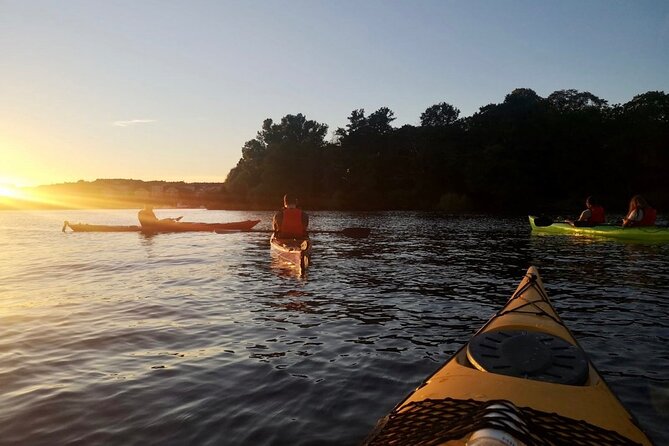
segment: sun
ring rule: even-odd
[[[11,198],[19,198],[20,194],[18,190],[6,187],[0,186],[0,197]]]
[[[6,205],[9,203],[13,203],[15,204],[29,199],[29,195],[20,188],[8,183],[4,183],[0,182],[0,202]]]

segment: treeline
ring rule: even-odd
[[[140,208],[147,204],[159,207],[200,207],[219,199],[221,183],[190,183],[158,180],[152,181],[146,181],[130,179],[97,179],[93,181],[80,180],[76,182],[64,183],[21,188],[20,193],[13,197],[0,197],[0,210],[33,209],[47,209],[108,208],[113,209]]]
[[[255,138],[245,143],[237,166],[229,172],[220,197],[223,207],[248,208],[272,208],[278,206],[285,191],[297,194],[304,208],[358,210],[403,209],[517,213],[580,209],[587,195],[596,194],[614,212],[624,212],[630,196],[641,192],[660,210],[669,208],[669,189],[666,184],[669,167],[669,95],[655,90],[642,94],[623,104],[609,105],[607,101],[587,92],[560,89],[544,99],[531,89],[521,88],[509,93],[502,103],[483,106],[471,117],[461,117],[458,108],[445,102],[433,105],[420,115],[420,126],[393,127],[394,112],[385,106],[367,115],[363,109],[352,110],[345,128],[337,128],[331,141],[326,140],[328,125],[307,119],[303,114],[287,115],[277,122],[267,118]]]

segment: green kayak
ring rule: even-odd
[[[582,236],[603,237],[625,240],[631,240],[655,242],[669,242],[669,227],[650,226],[646,227],[625,227],[614,225],[604,225],[589,227],[578,227],[566,222],[554,222],[549,219],[533,216],[529,216],[529,221],[533,232],[539,233]]]

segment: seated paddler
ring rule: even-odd
[[[298,207],[298,200],[293,194],[286,194],[283,199],[284,203],[284,207],[273,216],[273,230],[278,238],[303,238],[307,236],[309,218],[307,214]]]
[[[605,212],[603,207],[599,201],[592,195],[587,197],[586,202],[586,208],[580,215],[575,226],[593,226],[605,224]]]
[[[656,222],[656,217],[657,213],[655,209],[651,207],[644,197],[640,195],[635,195],[630,201],[627,217],[623,218],[622,227],[631,227],[654,226]]]
[[[138,219],[142,227],[147,227],[154,226],[157,224],[168,222],[174,222],[178,221],[183,217],[173,218],[158,219],[153,210],[153,206],[149,204],[145,204],[144,208],[138,212]]]

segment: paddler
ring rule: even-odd
[[[284,205],[283,209],[277,212],[273,218],[273,230],[278,238],[306,238],[309,221],[308,215],[299,208],[297,198],[291,194],[285,194],[283,199]]]
[[[593,226],[600,225],[605,223],[605,212],[603,206],[599,202],[594,196],[591,195],[586,198],[586,208],[579,217],[578,222],[583,222],[578,226]]]
[[[138,217],[139,221],[142,226],[150,226],[155,225],[159,223],[166,222],[175,222],[179,221],[182,217],[172,218],[158,219],[153,210],[153,206],[149,204],[145,204],[144,208],[138,212]]]
[[[655,225],[656,217],[656,210],[650,206],[646,200],[640,195],[634,195],[630,201],[627,217],[623,218],[622,227],[628,227],[651,226]]]

